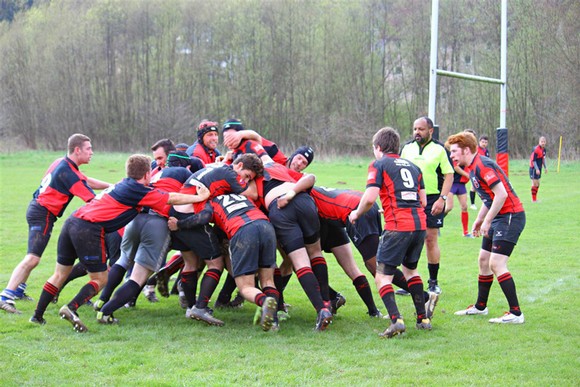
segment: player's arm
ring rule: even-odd
[[[426,190],[423,188],[419,190],[419,199],[422,207],[425,208],[427,205],[427,201]]]
[[[310,189],[314,186],[316,179],[315,175],[311,174],[304,174],[295,184],[293,188],[284,195],[278,198],[277,202],[278,208],[284,208],[298,193],[306,191]]]
[[[193,214],[183,219],[179,220],[173,217],[168,218],[168,226],[171,231],[183,230],[192,229],[198,226],[209,224],[213,216],[213,212],[206,208],[197,214]]]
[[[173,192],[169,192],[169,198],[167,204],[173,205],[177,205],[190,204],[195,203],[202,202],[208,199],[210,195],[210,192],[205,186],[201,185],[197,187],[197,194],[193,195]]]
[[[262,144],[262,137],[256,132],[252,130],[246,129],[239,131],[229,130],[225,132],[224,137],[224,146],[230,149],[234,149],[238,147],[240,143],[244,140],[251,140]]]
[[[499,212],[503,206],[508,196],[507,192],[504,185],[500,181],[491,188],[494,194],[494,197],[491,205],[484,218],[480,228],[480,235],[487,236],[493,220]]]
[[[258,198],[258,192],[255,180],[251,180],[247,185],[246,189],[240,193],[255,202]]]
[[[444,209],[445,201],[441,196],[448,196],[452,186],[453,182],[453,173],[449,173],[444,175],[444,180],[441,191],[440,196],[437,201],[433,204],[431,213],[434,215],[440,214]]]
[[[455,165],[454,168],[455,172],[464,177],[468,179],[469,179],[469,174],[462,168],[457,165]]]
[[[359,205],[356,210],[352,211],[349,215],[349,220],[353,225],[357,219],[364,215],[367,211],[368,212],[373,205],[375,203],[380,191],[379,187],[370,186],[372,187],[367,187],[360,200]]]
[[[87,183],[91,189],[96,190],[100,190],[108,188],[112,184],[91,177],[87,177]]]

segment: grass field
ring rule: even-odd
[[[255,308],[247,303],[240,310],[215,312],[227,324],[220,328],[185,319],[175,296],[151,305],[141,297],[135,310],[120,310],[115,314],[120,320],[119,326],[99,326],[91,309],[83,307],[78,312],[90,328],[87,334],[74,333],[69,323],[58,318],[58,308],[70,299],[86,281],[78,280],[66,287],[57,306],[51,304],[45,316],[48,324],[42,327],[28,323],[36,302],[18,302],[23,315],[10,315],[0,310],[0,385],[193,385],[408,385],[578,385],[580,364],[579,282],[580,182],[579,163],[565,163],[557,175],[555,165],[550,164],[550,174],[544,175],[539,193],[540,203],[531,204],[526,161],[513,161],[510,166],[510,178],[526,209],[527,225],[509,263],[527,323],[519,326],[495,326],[486,321],[507,311],[507,304],[497,282],[493,285],[489,302],[490,316],[458,317],[452,313],[476,301],[477,258],[480,240],[462,238],[458,203],[446,219],[440,240],[442,255],[440,282],[443,292],[436,312],[431,333],[413,329],[413,310],[410,298],[398,298],[399,307],[407,319],[408,331],[405,336],[389,340],[379,339],[377,335],[387,327],[387,320],[370,319],[347,276],[342,273],[331,255],[326,255],[329,266],[331,285],[347,297],[347,304],[340,311],[331,327],[324,333],[313,332],[315,314],[295,278],[289,283],[285,296],[291,306],[291,319],[282,323],[279,333],[265,333],[251,323]],[[27,230],[25,212],[32,193],[37,187],[47,166],[61,154],[40,152],[0,154],[0,288],[5,286],[13,269],[26,253]],[[315,162],[308,170],[318,176],[318,185],[364,189],[369,160]],[[123,178],[125,154],[96,154],[90,165],[81,167],[86,174],[109,182]],[[64,218],[57,222],[50,244],[41,263],[28,280],[28,293],[37,300],[44,283],[54,269],[56,242]],[[423,256],[419,268],[426,281],[426,260]],[[376,303],[384,313],[384,306],[374,290]],[[75,198],[66,214],[81,204]],[[360,255],[354,255],[366,275]],[[470,224],[477,213],[470,210]]]

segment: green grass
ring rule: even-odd
[[[509,383],[519,385],[578,385],[580,323],[577,317],[579,284],[578,243],[580,203],[579,163],[564,164],[558,175],[553,165],[548,175],[544,175],[539,195],[541,203],[531,205],[526,161],[513,161],[510,166],[512,184],[522,199],[527,212],[527,226],[509,262],[526,320],[523,326],[494,326],[486,319],[501,315],[508,307],[497,283],[493,285],[489,303],[490,316],[458,317],[452,313],[475,301],[479,241],[462,238],[458,206],[446,219],[440,242],[442,257],[440,280],[443,292],[430,333],[413,329],[413,309],[409,298],[398,298],[398,303],[408,323],[408,334],[386,341],[376,336],[388,326],[386,321],[365,317],[366,310],[346,275],[342,273],[331,255],[327,255],[332,286],[347,297],[347,302],[327,332],[313,333],[315,314],[295,278],[291,279],[285,296],[292,306],[290,320],[283,323],[278,334],[264,333],[251,323],[255,308],[248,303],[240,310],[215,312],[227,324],[220,329],[185,319],[175,296],[153,305],[141,298],[135,310],[120,310],[116,315],[122,322],[117,326],[98,326],[91,309],[81,308],[79,313],[91,330],[86,334],[76,334],[68,323],[58,318],[58,307],[71,298],[86,281],[77,280],[64,289],[59,306],[50,305],[45,316],[48,322],[43,328],[28,323],[36,302],[18,302],[23,315],[10,315],[0,311],[0,343],[1,385],[94,385],[171,385],[201,383],[212,385],[427,385],[485,385]],[[47,166],[59,153],[37,153],[0,154],[0,287],[4,287],[14,267],[24,256],[27,238],[26,207]],[[309,168],[318,178],[318,185],[364,189],[368,159],[317,162]],[[88,175],[110,181],[122,179],[126,155],[96,153],[91,164],[82,168]],[[37,299],[44,283],[53,271],[61,219],[56,224],[53,236],[41,263],[30,277],[28,293]],[[68,214],[81,204],[76,198],[69,207]],[[423,257],[419,269],[426,276],[426,263]],[[384,312],[384,306],[374,290],[376,303]],[[355,253],[355,258],[365,273],[360,256]],[[470,211],[470,223],[476,212]]]

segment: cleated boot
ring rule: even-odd
[[[404,322],[401,318],[398,318],[395,323],[391,322],[391,324],[383,333],[378,335],[381,337],[391,338],[397,335],[402,334],[406,331],[406,328]]]
[[[231,300],[228,304],[228,307],[233,308],[241,308],[243,305],[245,300],[244,299],[242,295],[238,292],[234,298],[235,299]]]
[[[438,284],[438,281],[436,280],[429,279],[428,282],[428,291],[431,292],[435,293],[439,295],[442,292],[441,289]]]
[[[276,318],[277,304],[276,300],[272,297],[266,297],[263,304],[260,322],[260,325],[264,331],[269,331],[272,327]]]
[[[29,320],[30,323],[32,323],[40,325],[44,325],[46,324],[46,320],[42,317],[32,316]]]
[[[486,307],[485,309],[481,310],[475,307],[475,305],[471,305],[466,308],[466,309],[458,311],[453,314],[458,315],[487,315],[488,313],[488,308]]]
[[[21,314],[21,312],[16,308],[14,303],[13,301],[8,299],[4,300],[0,299],[0,310],[4,310],[9,313],[14,314]]]
[[[429,298],[425,304],[426,317],[429,319],[432,319],[434,312],[436,306],[439,298],[439,296],[437,293],[429,292]]]
[[[118,324],[120,320],[116,319],[113,315],[104,315],[102,311],[101,313],[100,310],[97,314],[96,318],[98,322],[98,323],[103,324],[109,325]]]
[[[223,326],[224,322],[214,317],[213,316],[209,308],[199,309],[194,305],[190,310],[190,318],[207,323],[208,325]]]
[[[65,305],[59,310],[59,314],[61,317],[61,319],[65,319],[73,325],[73,329],[78,332],[83,333],[87,331],[88,329],[80,319],[76,313],[70,310],[69,305]]]
[[[419,330],[431,330],[432,328],[432,326],[429,318],[425,318],[421,320],[422,321],[416,323],[416,328]]]
[[[337,313],[338,309],[346,304],[346,299],[342,294],[338,293],[337,294],[335,298],[336,299],[331,300],[331,304],[329,308],[333,315]]]
[[[318,313],[315,329],[317,331],[323,331],[332,323],[333,317],[332,313],[326,308],[322,308]]]
[[[505,312],[504,315],[498,318],[493,318],[489,320],[490,323],[505,324],[522,324],[525,322],[523,313],[519,316],[517,316],[509,312]]]
[[[94,302],[93,307],[94,310],[98,312],[100,312],[101,308],[104,306],[105,302],[104,300],[98,299],[98,300]]]

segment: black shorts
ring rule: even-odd
[[[427,205],[425,211],[427,221],[427,228],[443,228],[443,222],[445,214],[444,209],[439,215],[432,215],[431,210],[434,203],[441,197],[438,193],[434,195],[427,195]]]
[[[105,240],[105,232],[103,226],[70,216],[63,225],[59,238],[57,246],[57,262],[62,265],[69,266],[73,266],[77,258],[86,267],[87,271],[92,273],[107,271]]]
[[[284,208],[278,209],[277,204],[277,200],[273,200],[268,208],[270,220],[275,229],[277,239],[283,249],[287,254],[299,249],[305,247],[305,244],[311,244],[315,242],[319,239],[320,222],[319,221],[317,208],[311,196],[306,193],[301,192],[294,197]]]
[[[273,226],[266,220],[261,219],[254,221],[243,226],[237,231],[230,241],[230,246],[229,246],[233,277],[257,273],[258,268],[276,268],[276,238]]]
[[[27,222],[29,227],[28,242],[28,247],[27,254],[32,254],[41,257],[49,242],[52,232],[54,224],[58,218],[51,213],[43,206],[37,203],[34,198],[29,204],[26,215]]]
[[[516,244],[525,226],[526,221],[525,212],[517,212],[519,213],[498,214],[492,221],[489,233],[493,242],[500,241],[505,241]]]
[[[221,256],[221,250],[219,241],[211,225],[204,225],[190,229],[171,232],[171,249],[183,251],[192,251],[200,258],[204,260],[212,260]],[[178,219],[183,219],[191,215],[172,211],[170,214]]]
[[[321,218],[319,218],[320,222],[320,238],[322,250],[325,252],[330,253],[332,248],[348,244],[350,240],[345,228],[338,222]]]
[[[379,244],[377,255],[377,272],[388,275],[392,275],[389,268],[397,267],[401,264],[408,268],[413,269],[417,267],[417,262],[419,261],[423,247],[426,234],[425,230],[406,232],[385,230]]]
[[[107,256],[109,266],[113,266],[120,256],[121,252],[121,245],[122,237],[117,230],[110,233],[105,234],[105,240]]]
[[[534,167],[530,167],[529,169],[529,173],[530,179],[534,180],[538,180],[541,179],[542,170],[540,168],[540,172],[538,173],[536,173],[536,171]]]
[[[372,235],[380,236],[383,229],[378,205],[374,203],[370,210],[364,214],[361,218],[357,219],[356,223],[353,226],[347,218],[346,225],[347,234],[358,249],[366,238]]]

